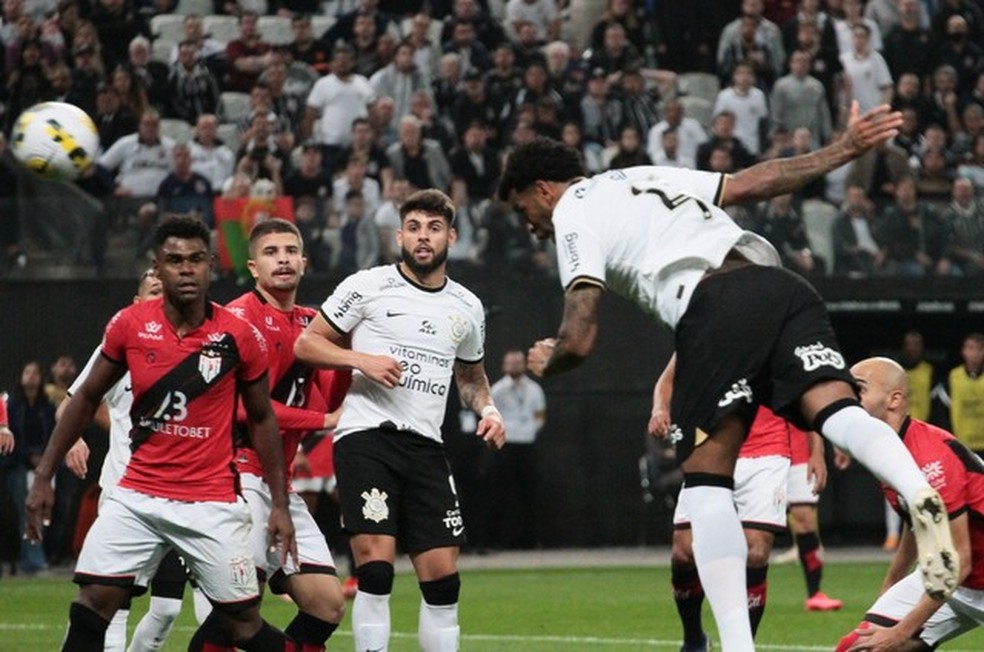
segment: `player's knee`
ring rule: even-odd
[[[376,595],[389,595],[392,591],[394,576],[394,568],[391,563],[383,561],[374,561],[361,565],[356,569],[356,573],[359,583],[359,591]]]
[[[420,590],[425,603],[432,606],[444,606],[456,604],[458,601],[461,583],[459,573],[454,573],[439,579],[419,583]]]
[[[303,572],[289,576],[287,583],[288,593],[297,605],[299,610],[307,613],[321,620],[333,623],[339,623],[344,616],[345,608],[345,600],[339,580],[335,575],[320,573],[307,573]]]
[[[755,533],[747,537],[748,543],[748,554],[746,563],[748,567],[755,568],[763,567],[768,565],[773,543],[773,536],[769,533],[758,531],[751,531]]]
[[[694,562],[690,534],[690,530],[674,530],[671,553],[671,564],[673,568],[684,569],[694,566]]]
[[[182,603],[181,599],[151,597],[150,610],[159,621],[173,623],[180,615]]]

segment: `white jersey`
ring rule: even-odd
[[[729,252],[735,249],[753,263],[774,266],[781,265],[778,253],[763,237],[741,229],[718,205],[726,180],[722,174],[652,166],[641,166],[607,172],[571,185],[560,199],[553,214],[561,282],[566,290],[581,282],[596,283],[639,305],[645,311],[673,329],[685,311],[695,287],[707,270],[720,266]]]
[[[388,427],[416,433],[440,442],[440,435],[455,359],[474,364],[484,357],[484,309],[479,299],[466,288],[448,278],[441,289],[423,288],[402,274],[396,264],[361,271],[346,278],[320,307],[323,317],[340,333],[350,334],[352,351],[388,356],[400,362],[403,370],[399,386],[390,389],[369,379],[357,370],[353,371],[352,384],[344,400],[342,415],[335,432],[336,440],[353,432],[382,427]]]
[[[130,459],[130,433],[132,426],[130,414],[133,399],[130,374],[128,371],[103,397],[108,409],[110,421],[109,444],[107,454],[103,464],[99,480],[99,485],[104,494],[116,486],[123,474]],[[70,396],[74,394],[88,376],[95,361],[101,354],[102,343],[95,350],[84,367],[68,390]]]

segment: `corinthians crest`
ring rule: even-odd
[[[365,501],[362,510],[364,518],[379,523],[388,518],[389,514],[389,509],[386,503],[388,496],[387,492],[381,492],[375,487],[368,492],[362,492],[361,496]]]

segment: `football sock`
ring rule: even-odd
[[[755,568],[750,567],[746,569],[747,596],[749,616],[753,637],[756,633],[765,611],[767,598],[767,581],[768,565]]]
[[[895,489],[910,504],[914,504],[916,492],[928,485],[912,457],[895,431],[884,422],[869,415],[862,407],[853,402],[845,406],[835,403],[821,411],[816,420],[815,429],[837,446],[848,452],[877,477]]]
[[[104,652],[125,652],[126,648],[127,625],[129,610],[121,608],[117,610],[110,622],[105,635]]]
[[[63,652],[104,652],[105,633],[109,625],[108,621],[91,609],[77,602],[73,602],[70,607],[69,628],[62,646]]]
[[[322,620],[312,615],[299,611],[297,615],[285,629],[285,633],[293,640],[302,646],[300,652],[323,652],[325,648],[325,643],[339,624]]]
[[[419,642],[422,652],[457,652],[460,632],[458,624],[458,601],[460,590],[460,577],[457,572],[448,576],[434,580],[419,583],[422,596],[419,613],[418,632]]]
[[[263,621],[261,627],[252,637],[247,640],[237,641],[236,646],[240,649],[249,652],[295,652],[296,646],[285,633],[275,628],[267,622]]]
[[[799,557],[806,582],[807,592],[807,597],[811,597],[819,591],[822,577],[823,563],[820,554],[820,539],[815,531],[796,535],[796,541]]]
[[[364,592],[360,587],[354,600],[352,610],[352,628],[356,652],[387,652],[390,632],[390,615],[389,604],[390,594],[378,595]]]
[[[140,621],[134,631],[129,652],[155,652],[161,649],[180,613],[182,601],[178,599],[152,596],[150,600],[150,607],[148,611]]]
[[[706,474],[687,474],[684,487],[679,497],[690,516],[693,535],[693,553],[704,590],[713,611],[721,640],[728,642],[729,652],[742,652],[754,650],[753,641],[747,605],[745,568],[747,559],[747,544],[742,527],[735,510],[733,498],[733,481],[730,477],[710,476]]]
[[[215,617],[211,615],[203,621],[193,635],[188,647],[188,652],[225,652],[229,650],[235,650],[235,644],[219,625]]]
[[[701,613],[704,597],[704,592],[695,566],[673,563],[671,567],[671,578],[674,599],[683,628],[683,641],[686,646],[696,646],[702,643],[704,636]]]

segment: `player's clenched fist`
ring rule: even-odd
[[[556,338],[546,338],[535,343],[529,350],[527,360],[528,367],[531,372],[538,377],[542,377],[546,367],[553,353],[556,343]]]

